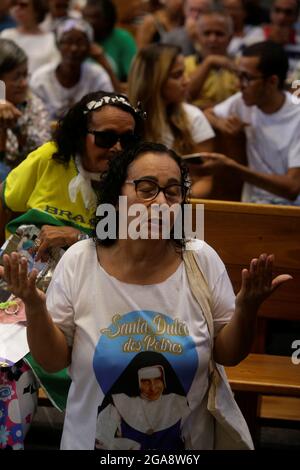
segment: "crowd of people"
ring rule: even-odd
[[[259,254],[241,274],[241,288],[236,299],[223,263],[211,247],[200,240],[190,248],[184,234],[174,239],[172,218],[170,240],[163,239],[159,220],[158,239],[124,239],[102,240],[96,231],[99,204],[111,205],[120,214],[119,196],[126,196],[130,206],[141,204],[149,215],[154,204],[178,204],[182,209],[188,197],[210,199],[220,170],[229,171],[244,187],[238,199],[244,202],[300,206],[300,104],[294,84],[300,74],[299,0],[274,0],[268,10],[249,0],[199,0],[129,1],[103,0],[2,0],[0,8],[0,77],[5,95],[0,97],[0,244],[24,224],[35,224],[40,231],[36,245],[36,260],[46,262],[53,248],[66,250],[55,271],[46,295],[36,288],[37,271],[27,272],[27,261],[16,253],[2,256],[0,274],[12,294],[25,304],[30,358],[0,369],[0,385],[14,390],[14,396],[0,396],[0,422],[6,434],[0,441],[0,448],[21,449],[36,406],[36,391],[44,375],[62,372],[67,385],[72,380],[68,396],[62,444],[63,449],[214,449],[213,420],[206,407],[210,361],[223,365],[237,364],[249,353],[254,333],[256,314],[262,302],[291,277],[285,273],[272,280],[273,255]],[[205,303],[193,297],[186,252],[191,251],[208,290],[214,333],[210,332]],[[246,164],[241,164],[230,151],[220,153],[219,138],[238,139],[242,134],[245,138]],[[177,357],[162,348],[162,341],[181,350]],[[154,331],[163,322],[167,326],[159,340]],[[30,405],[24,409],[24,393],[30,389]],[[9,405],[18,395],[13,418]],[[190,155],[202,157],[194,160],[183,161]],[[128,385],[128,376],[136,382]]]

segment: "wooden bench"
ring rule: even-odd
[[[300,208],[285,206],[279,206],[248,204],[236,202],[201,200],[192,200],[193,203],[204,203],[204,238],[218,253],[225,264],[234,287],[235,293],[239,290],[241,282],[241,270],[249,265],[250,260],[262,253],[275,253],[275,275],[282,273],[288,273],[292,275],[293,279],[277,290],[262,306],[259,313],[259,327],[253,352],[265,353],[265,344],[267,320],[281,320],[300,321],[300,245],[299,241],[300,229]]]
[[[247,358],[238,365],[234,367],[226,367],[226,372],[232,389],[235,393],[235,397],[241,408],[248,424],[253,437],[255,437],[257,428],[257,416],[261,419],[276,421],[281,420],[300,421],[300,365],[293,364],[290,357],[261,354],[250,354]]]
[[[266,352],[266,337],[270,320],[287,320],[300,322],[300,245],[299,241],[300,229],[300,208],[293,207],[250,204],[235,202],[203,200],[193,200],[192,203],[204,203],[204,238],[218,253],[224,262],[236,293],[239,289],[241,282],[241,270],[249,265],[250,260],[262,253],[275,253],[275,274],[288,273],[293,276],[293,280],[280,287],[262,306],[259,312],[256,337],[253,352],[262,354]],[[237,395],[238,400],[253,432],[255,418],[299,420],[300,408],[300,366],[293,366],[290,357],[269,356],[263,355],[250,356],[238,366],[228,369],[230,382]],[[290,349],[290,355],[294,350]]]

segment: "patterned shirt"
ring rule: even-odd
[[[12,168],[18,165],[30,153],[38,147],[51,139],[51,134],[50,117],[41,99],[32,93],[29,93],[23,109],[21,109],[22,115],[18,120],[15,127],[7,130],[6,151],[5,162]]]

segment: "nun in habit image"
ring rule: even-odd
[[[106,395],[98,411],[95,449],[123,450],[172,449],[184,449],[184,444],[181,433],[182,421],[189,415],[190,411],[184,390],[174,370],[168,361],[162,354],[154,352],[141,352],[135,356]]]

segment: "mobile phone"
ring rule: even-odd
[[[203,159],[198,153],[194,153],[194,154],[183,155],[182,158],[183,159],[185,163],[198,164],[203,164],[204,160]]]

